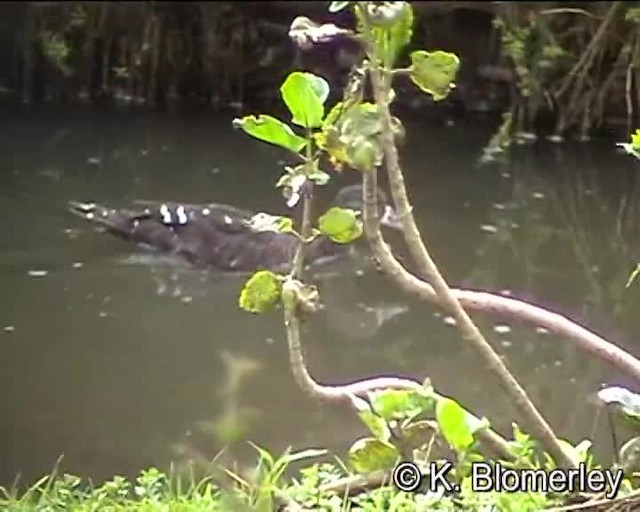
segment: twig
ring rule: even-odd
[[[606,34],[607,29],[609,25],[613,20],[614,15],[620,3],[619,1],[615,1],[611,6],[606,16],[596,32],[592,40],[583,53],[580,59],[566,76],[558,91],[553,95],[557,99],[564,94],[571,83],[575,75],[581,70],[582,74],[586,73],[595,54],[595,49]]]

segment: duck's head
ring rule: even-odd
[[[344,187],[339,191],[334,200],[333,204],[338,207],[347,208],[361,212],[363,211],[363,186],[360,184]],[[377,203],[378,215],[381,225],[396,229],[401,229],[401,225],[394,208],[389,203],[386,195],[383,190],[377,187]]]

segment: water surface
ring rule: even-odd
[[[217,419],[238,412],[248,438],[277,452],[288,445],[343,448],[365,432],[348,410],[315,403],[298,390],[289,370],[281,317],[277,314],[259,317],[240,312],[236,304],[242,278],[196,271],[147,255],[121,241],[100,234],[64,211],[68,199],[89,199],[120,206],[135,198],[225,202],[247,208],[283,212],[282,200],[273,188],[283,154],[231,129],[231,116],[161,115],[132,111],[120,112],[33,110],[3,107],[0,144],[0,320],[0,483],[10,483],[19,472],[27,482],[48,471],[63,453],[62,469],[98,479],[176,461],[213,458],[221,446],[211,431]],[[617,153],[609,142],[521,147],[510,163],[478,166],[478,157],[491,132],[481,123],[444,128],[418,119],[408,125],[409,136],[402,155],[418,222],[438,263],[452,284],[505,292],[557,309],[640,355],[637,287],[623,288],[638,257],[638,168],[632,160]],[[405,298],[375,271],[356,277],[356,264],[345,263],[319,277],[326,310],[308,323],[304,343],[312,373],[322,382],[337,383],[379,374],[430,377],[436,387],[504,427],[512,412],[500,397],[498,387],[440,310]],[[559,433],[575,440],[592,433],[595,410],[588,398],[602,382],[632,384],[629,378],[545,332],[504,319],[475,315]],[[341,182],[353,182],[358,175],[345,175]]]

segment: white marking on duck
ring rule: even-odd
[[[90,212],[86,214],[86,219],[91,220],[94,218],[94,213]]]
[[[139,219],[138,221],[137,219],[133,221],[133,227],[136,228],[137,228],[139,224]]]
[[[179,205],[176,210],[176,212],[178,220],[178,224],[183,225],[185,225],[188,221],[187,215],[186,215],[184,206],[183,205]]]
[[[493,329],[496,333],[501,334],[505,334],[510,332],[511,331],[511,327],[507,325],[495,325]]]
[[[102,217],[107,217],[108,213],[107,210],[103,210],[102,213]]]
[[[210,209],[208,208],[203,208],[202,210],[202,214],[206,216],[210,214]]]
[[[160,207],[159,211],[162,217],[162,222],[165,224],[171,224],[172,222],[171,214],[166,204],[162,204]]]
[[[226,215],[224,217],[224,221],[226,225],[231,225],[233,222],[232,218],[230,216]]]

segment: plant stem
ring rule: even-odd
[[[574,463],[561,447],[554,432],[529,398],[525,391],[509,370],[499,355],[495,352],[466,312],[447,284],[425,246],[412,214],[412,210],[407,195],[397,150],[393,136],[393,129],[390,111],[386,100],[390,87],[390,76],[374,62],[370,70],[374,96],[378,107],[382,125],[381,138],[391,190],[406,242],[412,255],[417,262],[420,273],[431,283],[441,305],[453,315],[464,337],[469,340],[480,355],[489,369],[496,375],[506,394],[521,413],[532,431],[545,449],[560,467],[574,467]],[[372,199],[368,193],[366,199]]]

